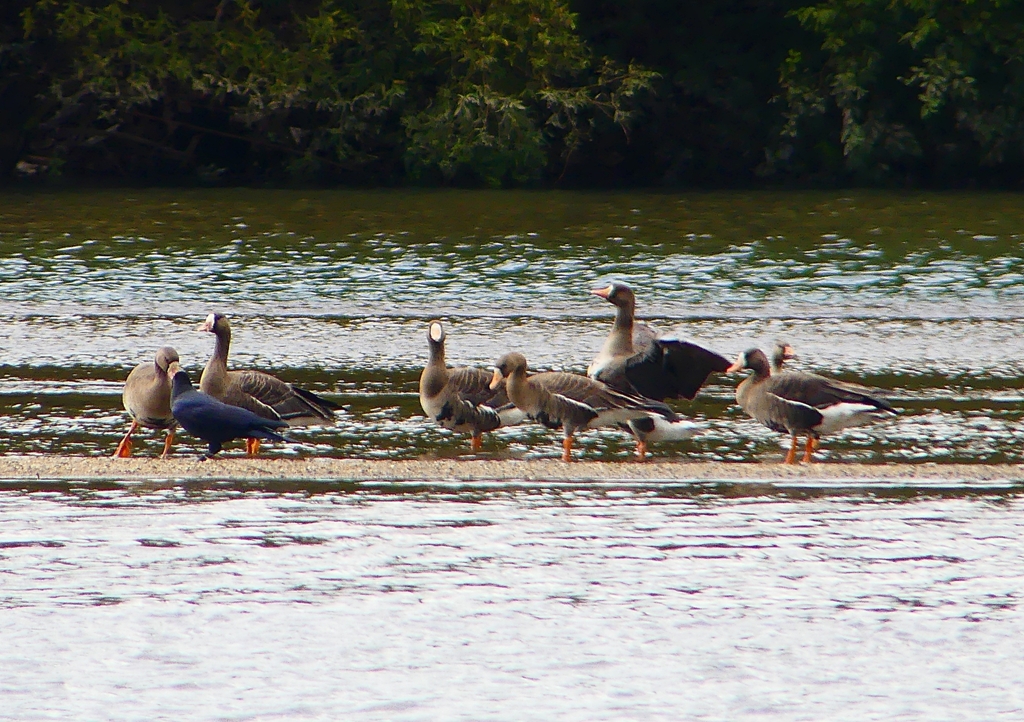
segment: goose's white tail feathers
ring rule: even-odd
[[[706,428],[706,424],[681,419],[671,422],[659,415],[650,415],[654,422],[654,430],[645,436],[645,440],[649,442],[678,441],[690,439],[702,430]]]
[[[889,413],[872,405],[848,402],[844,402],[817,409],[822,415],[823,419],[820,425],[815,430],[822,434],[830,434],[846,428],[854,427],[866,424]]]
[[[508,426],[520,424],[527,419],[527,414],[519,408],[509,405],[508,407],[504,407],[497,412],[502,426]]]

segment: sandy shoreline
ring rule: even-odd
[[[0,479],[95,480],[259,480],[390,481],[413,480],[453,481],[736,481],[877,481],[918,483],[931,481],[962,482],[1024,482],[1024,465],[904,464],[881,465],[830,463],[789,466],[774,463],[602,462],[577,462],[568,464],[555,460],[401,460],[226,458],[200,461],[196,458],[143,458],[117,459],[98,457],[44,456],[0,456]]]

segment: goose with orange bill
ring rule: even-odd
[[[774,431],[791,435],[791,444],[784,463],[795,463],[799,434],[807,435],[803,462],[813,462],[813,453],[821,436],[848,428],[863,425],[898,413],[888,402],[873,395],[864,387],[833,380],[819,375],[800,372],[784,372],[772,375],[769,360],[762,350],[754,348],[740,354],[727,371],[751,370],[751,374],[737,386],[736,401],[748,415]]]
[[[504,355],[497,361],[491,383],[492,388],[498,388],[504,379],[509,400],[529,417],[549,428],[563,430],[563,461],[571,462],[574,436],[578,431],[606,426],[615,426],[637,420],[658,416],[672,421],[677,418],[673,411],[663,403],[620,392],[601,382],[582,375],[560,372],[544,372],[527,376],[528,364],[524,354],[514,352]]]
[[[691,341],[663,337],[652,327],[635,319],[636,298],[633,290],[625,283],[614,281],[606,287],[592,290],[592,294],[603,299],[617,307],[612,329],[588,369],[588,375],[621,392],[660,401],[668,399],[693,399],[712,373],[725,371],[731,365],[727,358]],[[630,422],[626,424],[637,440],[636,455],[642,459],[647,455],[647,442],[690,439],[702,426],[680,418],[673,422],[657,416]]]
[[[114,453],[114,457],[130,458],[132,449],[131,435],[140,427],[167,431],[161,458],[165,458],[169,454],[174,437],[176,424],[171,408],[171,400],[172,379],[169,370],[171,364],[180,361],[177,353],[172,347],[162,347],[156,352],[154,361],[139,363],[129,374],[125,382],[122,396],[123,406],[132,418],[132,423],[127,433],[121,440]]]

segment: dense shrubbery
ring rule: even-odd
[[[487,185],[546,183],[609,185],[800,183],[1018,184],[1022,180],[1024,3],[995,0],[830,0],[814,5],[794,0],[630,0],[130,0],[7,0],[0,11],[0,173],[102,177],[150,181],[403,183]]]

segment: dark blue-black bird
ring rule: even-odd
[[[254,438],[281,441],[291,441],[274,430],[289,426],[286,421],[263,418],[246,409],[226,404],[194,388],[188,374],[175,363],[171,368],[173,375],[171,395],[171,409],[175,419],[185,430],[207,442],[209,456],[219,453],[225,442],[239,438]]]

